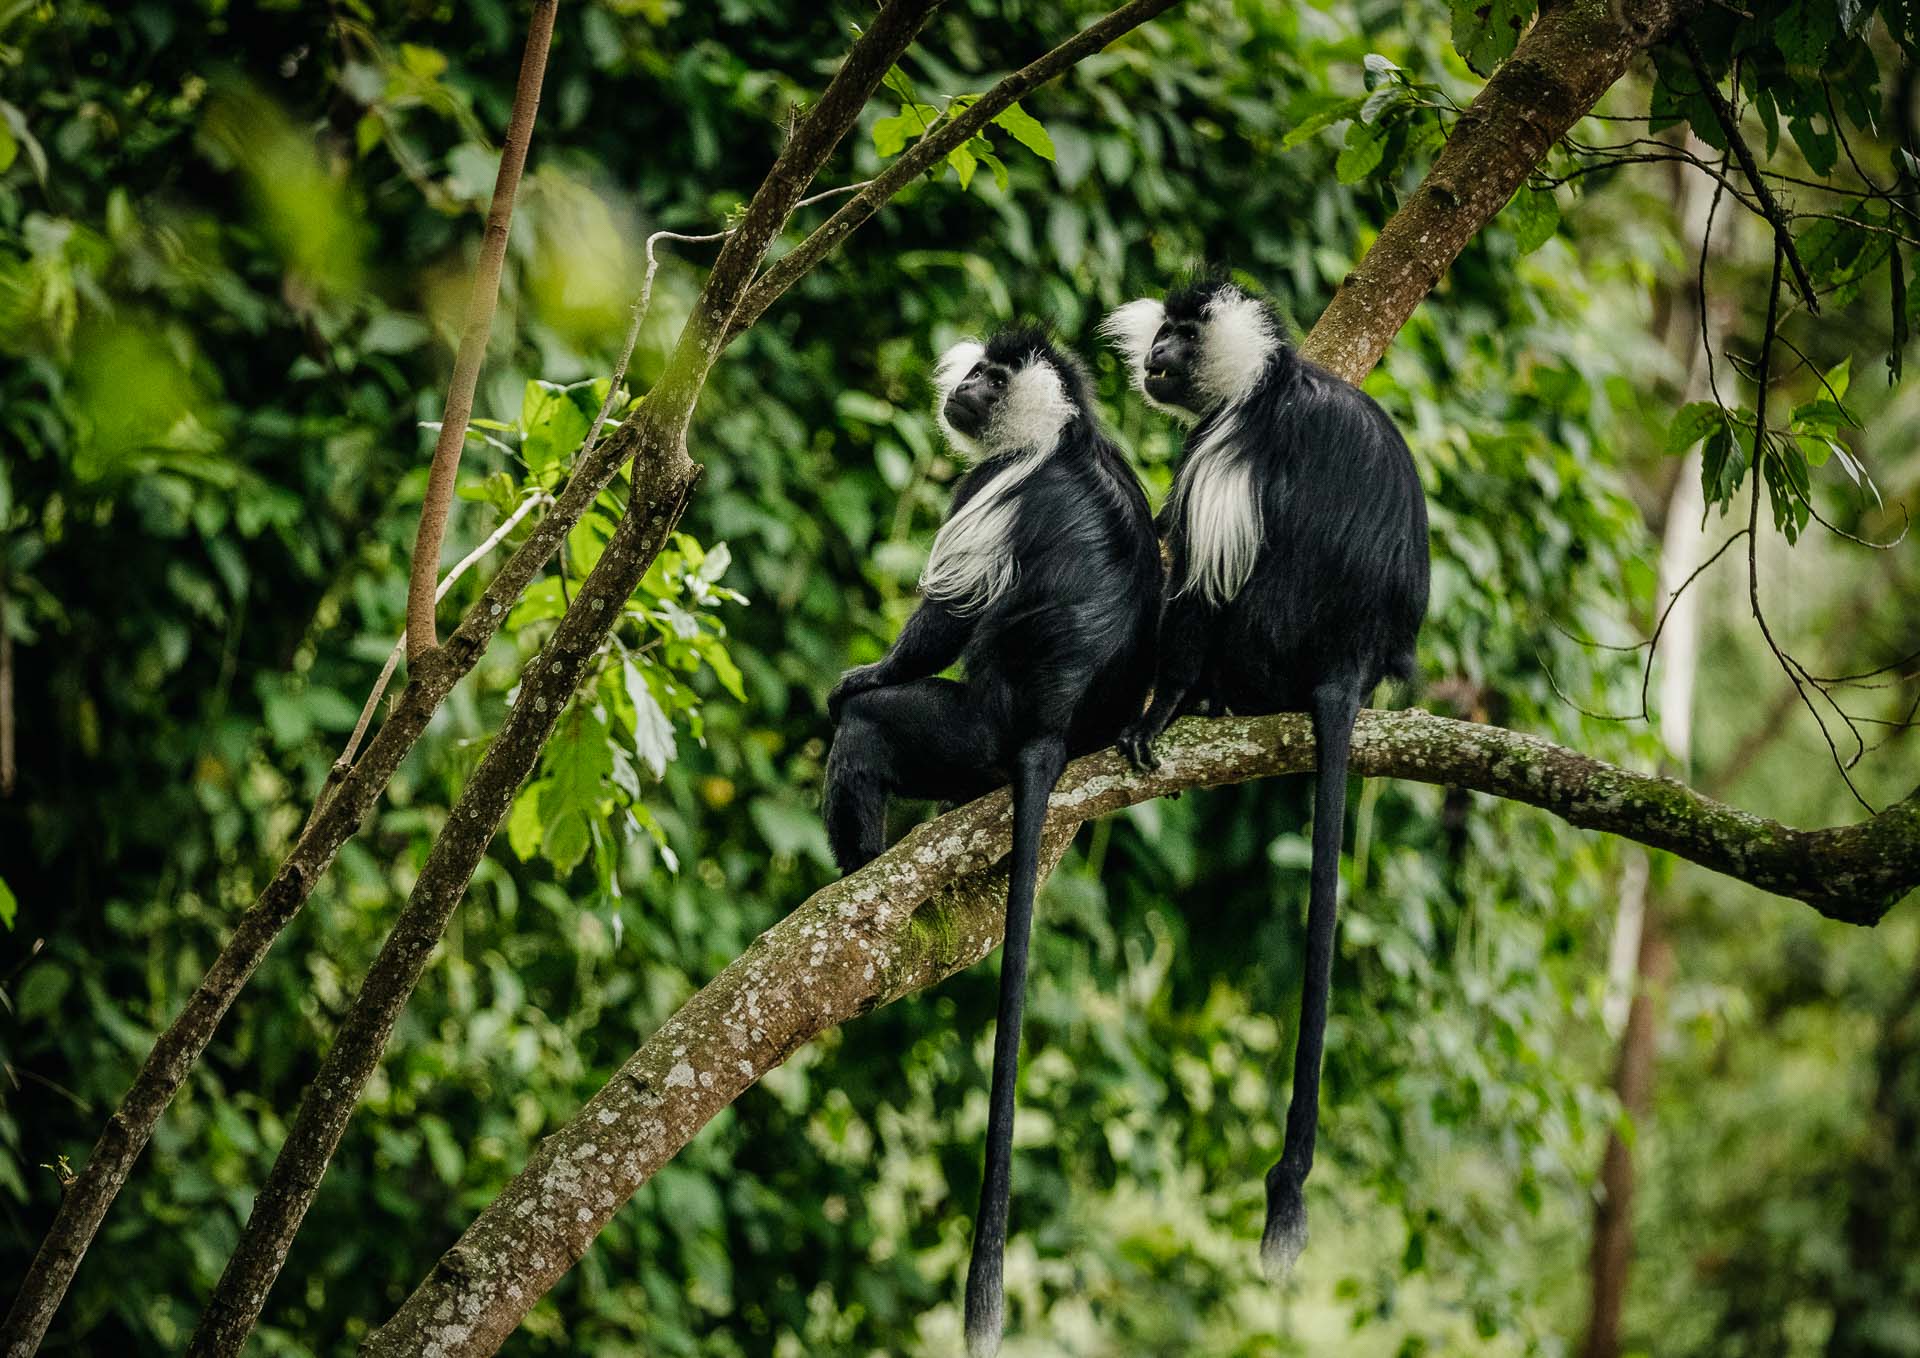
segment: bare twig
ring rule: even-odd
[[[1810,313],[1818,315],[1819,307],[1816,292],[1793,242],[1787,216],[1770,189],[1740,129],[1733,109],[1708,71],[1701,50],[1691,34],[1682,30],[1679,39],[1701,84],[1701,92],[1711,105],[1732,153],[1740,163],[1763,213],[1772,226],[1777,247],[1787,260],[1804,303]]]
[[[412,656],[423,657],[438,645],[433,616],[439,555],[453,498],[476,385],[492,326],[517,191],[527,155],[538,106],[558,0],[535,0],[517,85],[440,430],[432,458],[414,549],[409,584],[407,630]]]

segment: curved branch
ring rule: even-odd
[[[1000,861],[1009,845],[1010,804],[1003,789],[919,827],[867,867],[816,892],[683,1005],[564,1127],[544,1139],[526,1167],[478,1218],[391,1320],[366,1342],[362,1358],[436,1351],[450,1357],[489,1354],[584,1251],[618,1208],[711,1119],[807,1041],[841,1022],[932,984],[986,956],[1000,941],[1007,889]],[[1404,778],[1484,792],[1549,810],[1576,826],[1611,831],[1809,905],[1830,918],[1869,925],[1920,882],[1920,791],[1869,821],[1834,829],[1798,830],[1734,809],[1667,778],[1634,773],[1519,732],[1412,711],[1367,711],[1354,730],[1351,768],[1359,775]],[[1162,742],[1160,769],[1137,774],[1110,750],[1071,764],[1050,802],[1049,847],[1055,859],[1082,821],[1170,792],[1312,770],[1315,749],[1307,718],[1291,714],[1263,719],[1181,720]]]
[[[1372,368],[1418,304],[1437,283],[1469,240],[1506,205],[1553,146],[1624,73],[1630,60],[1692,7],[1690,0],[1567,0],[1547,8],[1463,114],[1423,182],[1385,225],[1369,253],[1344,281],[1301,349],[1306,356],[1357,384]]]

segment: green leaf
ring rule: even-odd
[[[1557,201],[1551,190],[1538,190],[1523,185],[1502,214],[1521,254],[1533,253],[1557,233],[1560,217]]]
[[[1534,13],[1533,0],[1451,0],[1452,38],[1456,50],[1476,73],[1485,76],[1512,52]]]
[[[4,925],[9,930],[13,929],[17,915],[17,897],[4,879],[0,877],[0,925]]]
[[[31,968],[21,980],[13,995],[16,1017],[23,1023],[55,1013],[71,985],[72,975],[66,967],[55,961],[45,961]]]
[[[1051,137],[1043,125],[1024,110],[1016,101],[994,117],[993,123],[1007,131],[1015,140],[1043,159],[1051,162],[1055,160],[1055,147]]]
[[[547,786],[546,780],[540,779],[524,787],[518,796],[508,820],[507,828],[509,845],[517,858],[523,862],[529,861],[538,853],[543,837],[543,827],[539,806],[540,799]]]
[[[878,120],[874,125],[872,135],[876,151],[884,159],[897,155],[926,132],[938,118],[939,110],[927,105],[911,104],[903,107],[899,114]]]
[[[967,189],[977,168],[977,159],[967,146],[963,145],[953,149],[947,156],[947,162],[954,167],[958,177],[960,186],[963,190]]]
[[[1664,451],[1669,454],[1678,454],[1686,451],[1715,429],[1725,426],[1725,413],[1717,402],[1701,401],[1687,404],[1676,415],[1668,430]]]
[[[1385,138],[1378,129],[1355,121],[1349,128],[1344,149],[1336,160],[1335,171],[1340,184],[1353,184],[1366,177],[1381,163],[1385,149]]]
[[[1293,149],[1331,125],[1354,118],[1368,101],[1364,95],[1341,99],[1309,115],[1286,134],[1282,141],[1282,149]]]
[[[12,166],[18,154],[19,144],[10,127],[0,120],[0,174]]]
[[[569,812],[548,824],[543,843],[544,853],[562,879],[568,876],[584,858],[591,845],[591,837],[586,818],[576,813]]]
[[[663,777],[667,764],[675,758],[677,752],[673,726],[652,690],[640,668],[630,659],[622,663],[626,692],[635,712],[635,753],[649,768],[656,779]]]

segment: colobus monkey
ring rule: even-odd
[[[883,660],[847,671],[827,698],[837,728],[828,761],[824,812],[831,844],[842,871],[852,872],[882,851],[888,796],[962,802],[1011,780],[1014,824],[984,1175],[966,1292],[966,1342],[975,1358],[997,1351],[1003,1323],[1002,1263],[1006,1233],[1016,1076],[1031,918],[1048,797],[1069,757],[1110,745],[1145,704],[1161,595],[1161,565],[1150,509],[1133,473],[1095,419],[1085,373],[1036,329],[1018,329],[948,350],[937,365],[938,420],[954,448],[978,463],[962,478],[921,579],[923,601]],[[964,665],[963,681],[933,677],[958,658]]]
[[[1272,307],[1228,282],[1213,280],[1177,288],[1164,301],[1138,300],[1115,311],[1105,323],[1149,403],[1194,424],[1161,521],[1172,559],[1151,707],[1120,736],[1121,749],[1139,767],[1153,767],[1152,741],[1182,712],[1227,710],[1248,715],[1305,709],[1312,716],[1317,752],[1307,942],[1293,1084],[1282,1157],[1269,1173],[1261,1259],[1270,1278],[1285,1277],[1307,1241],[1303,1186],[1312,1161],[1331,969],[1350,739],[1357,712],[1384,677],[1412,678],[1416,636],[1427,607],[1429,583],[1428,524],[1422,489],[1406,443],[1384,411],[1365,393],[1292,352]]]

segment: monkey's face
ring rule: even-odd
[[[953,347],[940,357],[935,374],[939,421],[955,450],[971,458],[1024,450],[1050,451],[1068,424],[1086,409],[1085,377],[1038,329],[1027,327],[999,332],[983,344],[969,340]]]
[[[1202,336],[1198,317],[1170,314],[1156,333],[1143,361],[1143,387],[1149,397],[1160,404],[1191,412],[1199,412],[1206,403],[1196,389],[1195,376]]]
[[[947,398],[942,411],[945,421],[953,430],[969,439],[983,439],[996,413],[1004,402],[1014,373],[1008,365],[983,357],[968,372]]]

